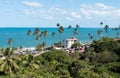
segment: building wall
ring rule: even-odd
[[[71,46],[78,40],[65,40],[64,45],[65,48],[71,48]]]

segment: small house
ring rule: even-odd
[[[71,48],[71,47],[74,43],[78,42],[78,39],[77,39],[73,37],[68,39],[67,39],[63,41],[64,47],[64,48],[68,49],[66,48]]]

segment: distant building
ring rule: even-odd
[[[63,41],[64,45],[64,48],[71,48],[72,45],[78,41],[79,40],[73,37],[68,39],[67,39]]]

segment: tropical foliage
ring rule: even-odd
[[[119,78],[120,76],[120,52],[120,43],[117,41],[112,40],[114,39],[108,38],[102,38],[104,39],[94,41],[91,45],[91,47],[87,48],[85,52],[81,53],[77,53],[77,52],[70,54],[66,53],[65,51],[59,50],[52,50],[50,51],[37,56],[31,55],[32,54],[24,55],[14,55],[12,54],[14,49],[7,48],[2,51],[4,51],[4,55],[6,58],[2,61],[4,62],[0,62],[1,64],[0,77],[5,77],[18,78],[22,77],[27,78],[65,78],[103,78]],[[101,46],[96,46],[99,45]],[[99,49],[96,49],[97,48]],[[17,59],[14,59],[15,58]]]

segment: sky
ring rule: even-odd
[[[116,27],[120,25],[120,4],[119,6],[120,0],[0,0],[0,27],[56,27],[56,23],[60,23],[60,25],[64,27],[68,27],[70,25],[73,27],[75,27],[77,23],[80,27],[86,27],[84,28],[91,27],[101,27],[99,22],[103,22],[103,28],[106,24],[107,25],[110,27]]]

